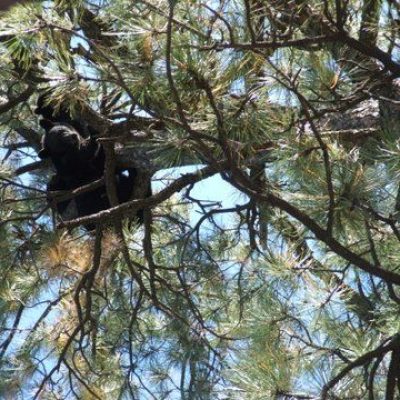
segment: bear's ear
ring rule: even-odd
[[[49,131],[55,124],[51,121],[47,119],[41,119],[39,122],[40,125],[44,130]]]
[[[38,152],[38,157],[41,159],[45,159],[49,157],[50,155],[47,149],[43,148]]]

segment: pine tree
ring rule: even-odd
[[[0,205],[0,397],[6,399],[345,399],[392,400],[400,397],[400,225],[400,166],[399,5],[392,1],[287,1],[105,0],[42,1],[24,1],[0,13]],[[105,150],[106,164],[103,178],[112,208],[81,218],[61,220],[45,188],[55,167],[38,157],[44,132],[34,108],[43,92],[54,109],[63,109],[93,132]],[[118,205],[112,169],[117,163],[144,171],[129,202]],[[140,225],[131,218],[144,208],[144,224]],[[144,183],[152,173],[152,196]],[[89,222],[97,228],[91,232],[84,228]],[[71,199],[74,194],[62,192],[63,199]]]

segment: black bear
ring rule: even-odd
[[[51,106],[46,104],[42,94],[38,101],[38,106],[35,112],[43,117],[39,123],[45,131],[42,141],[42,147],[38,154],[41,159],[50,158],[57,173],[50,180],[47,187],[47,191],[72,190],[102,178],[104,171],[105,157],[103,148],[97,141],[93,134],[96,131],[89,126],[84,126],[81,122],[70,117],[68,111],[62,108],[56,110]],[[105,187],[104,185],[91,191],[78,195],[73,199],[58,202],[56,206],[59,214],[66,220],[93,214],[110,207]],[[114,173],[118,199],[120,203],[128,201],[132,198],[136,178],[138,173],[136,168],[119,169]],[[143,223],[143,210],[138,210],[136,217],[139,223]],[[89,230],[96,228],[92,223],[84,226]],[[152,195],[150,187],[146,196]]]

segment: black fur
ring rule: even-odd
[[[72,126],[62,123],[58,124],[54,124],[48,121],[46,131],[42,141],[42,148],[39,152],[39,158],[50,158],[59,176],[71,186],[82,185],[98,179],[103,175],[105,159],[103,149],[94,138],[83,139],[80,135]]]
[[[57,124],[61,123],[68,124],[75,128],[83,138],[88,138],[91,136],[98,136],[99,133],[92,127],[88,125],[85,121],[79,119],[75,119],[71,118],[70,113],[67,107],[63,103],[57,109],[49,103],[49,93],[45,93],[40,95],[37,102],[37,107],[35,110],[35,114],[42,116],[44,120],[50,121]]]
[[[66,111],[61,109],[57,112],[49,105],[44,106],[43,99],[39,98],[38,106],[35,112],[43,116],[40,124],[45,131],[42,141],[42,149],[38,152],[41,159],[50,158],[56,170],[56,174],[50,180],[47,187],[47,191],[64,190],[72,190],[92,182],[102,177],[104,172],[105,157],[103,149],[94,137],[81,134],[78,128],[83,129],[81,123],[72,119]],[[110,207],[105,186],[79,195],[71,200],[60,201],[56,205],[58,213],[66,220],[93,214]],[[124,170],[117,170],[115,176],[118,201],[122,203],[131,200],[137,174],[135,167]],[[139,223],[143,223],[143,210],[138,210],[136,217]],[[89,230],[96,228],[92,223],[84,226]],[[150,187],[147,195],[151,195]]]

